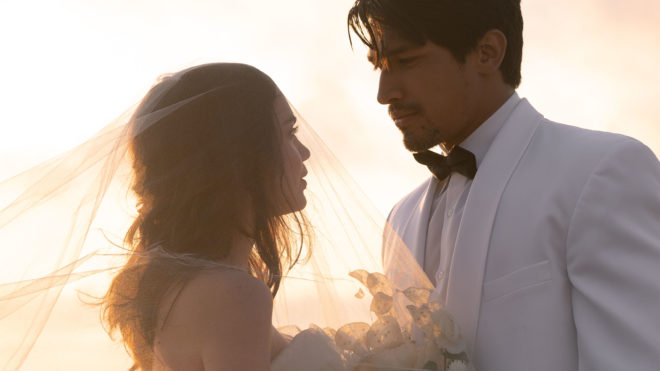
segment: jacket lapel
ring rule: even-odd
[[[452,266],[448,282],[447,298],[445,302],[446,308],[454,317],[461,329],[469,355],[473,354],[477,331],[485,267],[490,238],[497,208],[504,189],[543,117],[533,109],[526,99],[523,99],[514,110],[494,140],[472,183],[457,236]]]
[[[401,245],[408,249],[421,268],[423,264],[428,226],[428,222],[432,205],[434,193],[438,183],[431,176],[426,182],[420,185],[419,189],[412,193],[412,198],[395,206],[390,214],[384,235],[384,246],[386,246],[386,256],[388,249],[396,249],[395,246]],[[397,256],[393,252],[389,252],[392,257]],[[391,264],[398,264],[392,260]]]

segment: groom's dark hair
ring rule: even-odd
[[[378,67],[382,61],[382,40],[380,40],[383,30],[393,31],[399,36],[416,44],[423,45],[427,40],[448,49],[459,63],[464,63],[467,55],[476,47],[478,42],[489,30],[498,29],[506,36],[507,42],[506,53],[500,68],[505,83],[515,88],[520,84],[523,39],[522,35],[523,23],[520,6],[520,0],[356,0],[348,15],[349,39],[351,30],[373,51],[373,60]]]

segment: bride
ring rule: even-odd
[[[281,352],[288,341],[271,325],[272,299],[278,292],[283,268],[295,263],[301,252],[292,245],[292,233],[305,233],[305,219],[301,212],[306,203],[304,194],[306,169],[303,162],[309,158],[310,152],[296,137],[296,118],[283,95],[266,75],[254,68],[238,64],[209,64],[183,71],[162,81],[147,94],[136,111],[135,120],[182,101],[191,100],[149,126],[133,137],[131,145],[135,177],[133,189],[138,199],[139,213],[124,239],[133,251],[128,265],[115,278],[103,302],[105,319],[111,329],[119,329],[135,361],[135,368],[145,370],[270,370],[270,361]],[[180,255],[197,260],[198,264],[181,261]],[[153,258],[148,254],[153,250],[159,252]],[[147,263],[133,263],[148,257]]]
[[[2,257],[23,273],[10,276],[13,267],[3,263],[3,282],[0,286],[0,325],[36,303],[32,318],[7,360],[0,360],[8,370],[19,369],[42,332],[48,318],[64,297],[62,289],[72,283],[114,272],[100,301],[105,328],[119,337],[132,359],[132,370],[343,370],[361,367],[368,369],[420,369],[430,360],[446,366],[450,359],[434,345],[441,339],[447,345],[446,327],[456,334],[451,319],[427,304],[431,286],[424,273],[361,192],[316,135],[292,108],[272,80],[256,68],[241,64],[216,63],[193,67],[160,79],[136,107],[88,141],[61,156],[0,183],[1,200],[10,199],[9,205],[0,204],[0,244],[5,247],[16,241],[35,259],[20,261],[4,248]],[[134,196],[135,214],[116,218],[130,221],[113,227],[103,216],[119,214],[104,211],[121,203],[122,197],[108,196],[128,179]],[[419,313],[443,320],[441,327],[421,323],[432,333],[416,343],[408,327]],[[123,234],[123,242],[108,250],[91,248]],[[390,247],[391,255],[380,257],[383,228]],[[95,347],[89,344],[70,351],[77,355]],[[94,229],[103,231],[101,242],[92,240]],[[363,287],[374,297],[371,302],[364,298]],[[68,323],[66,338],[76,325]],[[41,233],[30,233],[38,224]],[[387,271],[389,279],[376,272]]]

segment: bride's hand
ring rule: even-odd
[[[271,359],[275,359],[281,352],[291,341],[293,337],[282,333],[278,331],[275,327],[272,327],[271,330],[272,345],[271,346]]]

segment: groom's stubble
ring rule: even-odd
[[[403,143],[406,149],[412,152],[417,152],[425,150],[439,144],[441,140],[441,133],[427,118],[423,109],[420,105],[412,103],[394,103],[388,106],[388,114],[393,118],[397,116],[397,112],[414,112],[415,118],[420,124],[408,126],[397,126],[403,137]]]

